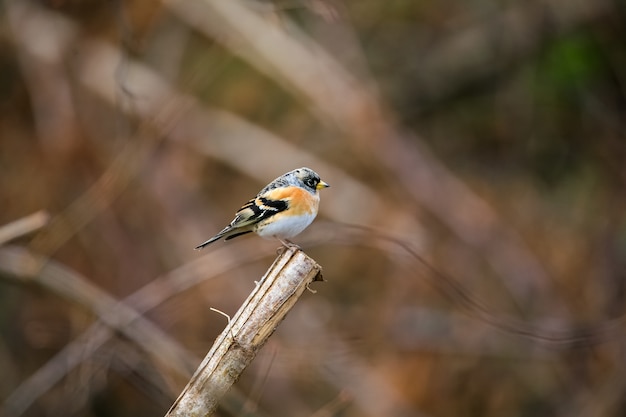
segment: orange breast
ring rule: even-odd
[[[319,205],[319,197],[315,196],[299,187],[291,186],[274,189],[267,193],[265,197],[278,200],[289,200],[289,212],[294,215],[303,214],[311,214],[316,213]]]

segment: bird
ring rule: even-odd
[[[317,173],[310,168],[302,167],[286,173],[272,181],[259,192],[256,197],[250,200],[237,211],[233,220],[227,226],[214,236],[194,248],[199,250],[214,242],[224,238],[225,241],[252,232],[264,238],[276,238],[287,248],[295,246],[289,239],[297,235],[310,225],[317,215],[320,201],[319,190],[331,186],[323,181]]]

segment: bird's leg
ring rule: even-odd
[[[284,247],[288,249],[290,248],[301,249],[300,246],[294,243],[287,239],[283,239],[277,236],[276,237],[281,243]]]

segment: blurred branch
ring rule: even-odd
[[[446,225],[465,243],[479,252],[499,275],[519,306],[532,307],[540,294],[550,294],[552,307],[557,311],[566,311],[566,307],[555,292],[549,291],[550,277],[539,261],[516,233],[502,222],[496,212],[432,155],[419,138],[397,127],[368,84],[356,79],[309,37],[291,25],[288,33],[247,7],[240,1],[208,0],[201,1],[163,0],[164,4],[190,25],[224,45],[233,53],[239,56],[310,104],[314,112],[340,129],[355,145],[369,149],[395,177],[395,181],[407,191],[406,196],[426,208]]]
[[[256,51],[264,54],[264,61],[271,61],[281,77],[290,80],[291,88],[306,94],[319,111],[323,110],[353,137],[372,145],[399,182],[410,191],[409,195],[429,209],[455,232],[465,242],[482,252],[518,300],[527,300],[547,286],[547,275],[535,257],[526,249],[517,236],[500,222],[491,208],[468,189],[425,150],[409,144],[410,134],[398,134],[384,115],[374,96],[310,41],[300,42],[306,36],[290,37],[234,2],[218,2],[220,10],[234,24],[232,13],[241,13],[251,19],[239,42],[254,39],[263,40],[265,36],[252,36],[251,30],[269,34],[273,47]],[[273,154],[280,154],[284,164],[296,160],[316,166],[317,170],[333,178],[333,184],[344,191],[321,207],[324,213],[336,220],[351,218],[354,222],[376,225],[394,223],[408,235],[424,237],[421,228],[402,209],[396,210],[369,188],[320,160],[259,128],[227,112],[203,110],[192,98],[178,93],[152,71],[131,61],[114,48],[103,43],[83,42],[77,74],[84,85],[114,105],[122,104],[125,112],[137,115],[163,135],[192,144],[200,151],[223,160],[256,178],[260,176],[271,179],[275,174],[276,167],[266,163],[268,156],[259,155],[259,149],[266,149]],[[59,226],[49,228],[53,243],[41,244],[43,249],[57,246],[95,215],[141,165],[136,160],[134,151],[123,152],[91,190],[54,223]],[[131,86],[134,99],[131,106],[116,100],[119,86],[114,75],[121,61],[126,62],[125,85]],[[205,18],[206,10],[185,11],[190,2],[175,2],[175,7],[182,8],[187,17]],[[284,62],[273,55],[275,50],[288,51],[300,51],[289,56],[291,66],[281,67]],[[194,20],[216,32],[220,27],[201,20]],[[221,34],[230,41],[235,31]],[[356,203],[361,209],[357,211],[351,209]],[[203,2],[191,2],[198,8]],[[256,146],[246,146],[247,141]]]
[[[285,250],[279,255],[238,311],[218,338],[191,380],[165,416],[209,416],[215,411],[221,399],[237,380],[300,297],[312,282],[322,280],[320,266],[312,259],[298,249],[290,248]]]
[[[413,260],[415,276],[423,277],[427,281],[443,295],[447,297],[464,310],[469,316],[510,334],[526,338],[553,348],[568,349],[582,346],[586,347],[609,342],[621,335],[626,323],[626,313],[590,324],[580,325],[573,323],[571,317],[565,315],[561,317],[551,317],[533,322],[513,318],[502,312],[497,311],[490,305],[477,298],[475,294],[467,289],[460,280],[442,272],[433,266],[412,247],[409,243],[390,235],[373,230],[365,226],[344,223],[332,225],[334,228],[341,231],[338,241],[350,245],[370,246],[390,254],[399,250],[410,256]],[[546,322],[545,326],[534,324],[541,321]]]
[[[0,227],[0,246],[16,238],[33,232],[45,226],[48,222],[50,216],[47,212],[42,210]]]
[[[78,304],[97,315],[99,320],[108,326],[121,332],[132,341],[143,347],[151,347],[145,351],[157,353],[153,358],[163,365],[165,369],[171,369],[183,376],[194,364],[188,360],[188,355],[180,346],[169,339],[166,334],[136,311],[124,303],[117,300],[104,291],[91,284],[87,279],[75,271],[57,262],[45,257],[35,255],[27,250],[16,247],[5,247],[0,250],[0,271],[7,276],[26,283],[35,283],[66,299]],[[137,326],[128,327],[132,323],[141,323]],[[157,350],[153,350],[152,346],[158,346]]]
[[[13,29],[13,39],[25,61],[25,73],[36,72],[31,90],[34,103],[44,100],[41,104],[35,105],[35,115],[44,121],[53,120],[58,124],[70,115],[61,114],[49,115],[49,111],[65,112],[73,106],[64,104],[63,97],[70,98],[64,69],[66,52],[76,41],[79,32],[74,23],[58,14],[46,10],[30,1],[10,1],[6,4]],[[91,188],[78,198],[61,213],[53,217],[49,226],[44,233],[35,237],[32,246],[39,252],[51,254],[100,212],[105,209],[139,171],[143,165],[142,161],[150,155],[157,142],[153,137],[150,125],[145,123],[137,134],[137,140],[128,141]],[[49,135],[71,137],[69,133],[47,125],[42,125],[40,134],[43,138]],[[35,83],[44,80],[53,89],[46,94],[42,94],[46,89]],[[66,120],[61,125],[74,127],[79,124],[72,120]],[[171,107],[163,106],[164,117],[170,117]],[[123,86],[116,84],[116,101]],[[157,113],[153,115],[162,124],[168,123],[158,118],[163,114]],[[179,111],[184,111],[184,107],[170,102]],[[51,94],[60,102],[50,102]],[[115,66],[116,70],[121,66],[121,61],[116,61]],[[51,73],[58,75],[51,78]],[[75,117],[72,110],[71,117]]]
[[[410,230],[414,236],[420,236],[422,231],[418,224],[402,210],[391,207],[370,187],[317,157],[260,127],[226,111],[203,107],[193,97],[182,94],[150,68],[122,54],[120,50],[106,43],[91,41],[82,44],[78,77],[86,88],[111,104],[115,105],[117,84],[113,75],[118,62],[123,59],[126,63],[126,81],[138,99],[133,108],[125,106],[122,110],[140,117],[169,139],[192,147],[200,153],[226,162],[252,178],[262,178],[264,182],[275,177],[277,172],[293,170],[293,162],[312,166],[325,177],[333,178],[333,187],[343,190],[332,199],[327,199],[320,209],[327,216],[336,220],[348,218],[366,224],[379,223],[381,210],[389,214],[383,219],[385,225],[396,224],[398,229]],[[157,113],[165,114],[164,104],[170,110],[176,112],[168,117],[155,117]],[[356,203],[361,209],[357,211],[352,209]],[[167,120],[168,124],[161,124],[161,120]],[[275,159],[274,155],[280,155],[280,159]],[[181,106],[186,110],[179,111]]]
[[[161,347],[176,343],[161,333],[146,340],[139,336],[150,331],[151,324],[147,329],[142,329],[145,320],[135,318],[161,304],[167,299],[200,283],[241,265],[242,260],[224,255],[232,250],[248,254],[243,258],[245,263],[254,262],[263,257],[267,256],[269,252],[252,251],[259,246],[254,240],[234,241],[230,247],[219,248],[192,262],[186,264],[155,280],[127,298],[121,303],[112,301],[106,293],[100,307],[91,305],[91,298],[100,296],[101,290],[82,290],[83,284],[78,284],[78,290],[68,292],[63,289],[73,284],[76,274],[70,272],[70,277],[63,277],[63,273],[49,274],[44,269],[41,278],[33,278],[32,272],[42,260],[16,248],[0,248],[0,271],[3,276],[39,283],[99,314],[110,317],[116,315],[120,305],[135,309],[129,314],[122,312],[119,318],[104,319],[111,328],[96,323],[66,347],[13,393],[4,404],[5,412],[11,411],[13,416],[19,415],[42,394],[80,363],[88,358],[114,334],[114,329],[135,341],[154,358],[163,354]],[[506,317],[484,305],[454,279],[435,271],[406,243],[365,228],[334,223],[327,227],[322,227],[323,223],[315,230],[321,236],[316,239],[328,243],[372,246],[388,254],[395,254],[398,249],[405,251],[421,265],[412,278],[423,278],[448,296],[471,316],[507,332],[524,336],[548,346],[566,349],[579,345],[602,343],[619,333],[624,319],[610,320],[594,328],[587,326],[584,331],[569,331],[573,326],[562,321],[560,330],[554,327],[554,317],[550,327],[535,327]],[[164,352],[178,352],[187,366],[178,370],[180,376],[188,377],[191,370],[189,366],[200,361],[182,348],[170,348]],[[378,390],[392,390],[385,381],[377,381],[372,377],[359,383],[379,386]],[[386,406],[378,403],[375,407],[365,398],[360,398],[358,389],[354,401],[370,404],[365,408]],[[232,407],[242,403],[229,397],[241,397],[232,390],[226,403]],[[61,282],[49,281],[57,276],[61,276]],[[344,368],[337,363],[334,368],[340,369]],[[393,405],[385,403],[388,410]],[[358,375],[370,373],[363,371]],[[400,400],[394,402],[397,407]]]
[[[558,36],[585,23],[611,12],[617,4],[608,0],[586,1],[552,0],[543,0],[535,2],[519,2],[508,5],[502,11],[489,14],[468,28],[455,28],[455,32],[418,54],[419,58],[409,69],[412,88],[418,92],[418,97],[424,101],[437,101],[458,93],[469,85],[481,80],[491,79],[501,72],[518,64],[543,46],[547,37]]]
[[[424,236],[421,227],[402,210],[389,207],[374,190],[335,167],[263,129],[233,114],[221,110],[203,108],[193,97],[182,94],[154,71],[125,55],[118,49],[106,43],[86,40],[76,46],[77,56],[76,75],[85,87],[130,116],[139,116],[143,122],[137,136],[142,140],[129,140],[91,188],[53,219],[46,232],[34,240],[33,247],[39,252],[50,254],[110,204],[142,167],[158,141],[150,139],[164,137],[194,146],[199,151],[206,155],[223,160],[253,178],[273,179],[277,172],[292,170],[293,161],[312,166],[325,176],[333,178],[333,186],[344,191],[322,206],[322,211],[329,217],[336,220],[348,218],[364,224],[375,224],[381,220],[380,211],[389,213],[383,217],[383,225],[396,225],[395,229],[409,230],[412,236]],[[60,15],[43,9],[28,1],[20,5],[23,14],[34,17],[21,21],[25,27],[42,22],[54,26],[64,27],[69,34],[78,32],[72,22]],[[64,51],[74,39],[52,31],[47,35],[48,43],[55,45],[54,51]],[[36,50],[37,46],[32,37],[20,40],[20,46],[27,51]],[[281,159],[269,164],[270,155],[281,155]],[[120,84],[119,73],[121,64],[124,70],[122,84]],[[356,213],[351,207],[357,203],[362,208]],[[119,100],[121,90],[130,100]]]
[[[27,1],[15,0],[4,1],[9,30],[16,45],[16,52],[29,93],[33,111],[34,123],[38,138],[44,150],[54,153],[57,158],[64,156],[75,146],[78,136],[76,114],[72,97],[71,81],[65,66],[65,52],[77,34],[76,27],[67,21],[49,20],[45,14],[33,13]]]
[[[189,25],[213,39],[221,43],[234,54],[239,56],[308,103],[328,121],[334,122],[338,128],[351,132],[357,125],[364,129],[379,121],[380,115],[375,114],[380,110],[375,98],[370,95],[368,88],[352,76],[322,48],[314,41],[290,25],[290,34],[285,33],[279,25],[272,23],[238,1],[206,0],[199,1],[175,0],[163,0],[164,5],[169,8]]]
[[[241,258],[234,259],[224,254],[232,249],[223,248],[209,252],[204,256],[186,264],[154,280],[121,302],[114,301],[106,293],[98,311],[89,301],[103,292],[96,288],[91,291],[89,282],[78,284],[79,287],[87,287],[86,291],[94,294],[85,296],[73,291],[55,290],[59,283],[51,282],[49,274],[35,275],[44,259],[19,248],[0,248],[0,277],[17,279],[23,282],[35,282],[79,304],[93,312],[111,316],[119,315],[118,320],[109,320],[106,328],[100,321],[93,324],[77,338],[66,346],[34,374],[21,384],[4,402],[2,412],[3,417],[16,416],[20,415],[42,395],[67,374],[84,361],[89,359],[96,351],[118,332],[126,336],[155,358],[161,357],[163,361],[174,360],[173,364],[184,364],[171,367],[181,378],[188,379],[200,359],[184,348],[166,334],[159,331],[147,339],[143,339],[141,335],[150,334],[154,325],[140,316],[175,295],[245,263],[256,262],[270,253],[252,249],[258,246],[255,242],[245,240],[232,243],[238,253],[248,253],[243,262]],[[241,394],[233,390],[224,406],[235,407]],[[83,278],[71,271],[69,276],[63,279],[70,282]],[[124,306],[122,313],[115,312],[120,305]],[[64,269],[62,265],[56,267]]]

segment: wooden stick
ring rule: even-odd
[[[261,280],[218,338],[183,391],[167,413],[165,417],[182,416],[210,416],[216,409],[220,400],[236,381],[299,298],[312,282],[322,280],[321,267],[312,259],[299,249],[291,247],[285,250],[279,255]]]

